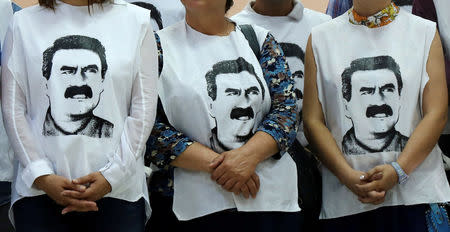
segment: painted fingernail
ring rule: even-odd
[[[365,179],[365,175],[361,175],[360,177],[360,181],[361,180]]]

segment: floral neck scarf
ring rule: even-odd
[[[357,25],[362,25],[366,26],[370,28],[376,28],[384,26],[394,21],[395,19],[398,15],[400,10],[398,6],[396,6],[392,1],[392,3],[382,10],[371,16],[366,17],[358,15],[359,14],[354,11],[353,7],[348,11],[349,19],[350,23]]]

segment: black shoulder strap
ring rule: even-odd
[[[255,55],[258,59],[259,62],[260,58],[260,46],[255,32],[252,26],[247,24],[243,25],[240,25],[241,30],[248,42]]]

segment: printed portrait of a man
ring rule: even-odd
[[[210,113],[215,122],[215,126],[212,130],[211,145],[216,152],[221,152],[241,147],[247,141],[253,136],[254,132],[255,121],[261,113],[262,106],[265,96],[265,90],[261,80],[256,74],[253,66],[241,57],[236,60],[229,60],[220,62],[214,65],[212,69],[206,75],[207,89],[210,100]]]
[[[295,82],[295,87],[294,91],[297,99],[298,107],[300,110],[302,108],[301,101],[303,99],[303,95],[304,79],[303,81],[304,74],[303,69],[304,71],[304,64],[305,54],[303,50],[299,45],[291,43],[279,43],[284,53],[293,77]]]
[[[46,80],[47,94],[49,101],[49,105],[43,127],[43,136],[50,136],[75,135],[83,135],[98,138],[106,138],[112,136],[114,126],[111,122],[94,115],[94,111],[100,102],[102,93],[104,91],[103,84],[108,67],[106,59],[105,48],[98,39],[77,35],[70,35],[55,40],[52,46],[45,50],[43,54],[43,61],[42,72]]]
[[[399,115],[401,104],[400,98],[403,87],[403,82],[399,66],[393,58],[389,56],[378,56],[354,60],[348,68],[342,73],[342,91],[346,115],[352,121],[352,127],[345,135],[342,142],[342,147],[344,154],[351,155],[358,155],[370,153],[395,151],[400,152],[404,149],[409,138],[401,134],[395,127],[399,119]]]

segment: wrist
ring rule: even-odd
[[[354,175],[352,175],[355,170],[349,166],[345,166],[347,167],[343,167],[337,170],[336,176],[341,183],[345,185],[346,185],[348,179],[352,179],[350,178]]]
[[[244,145],[240,148],[236,149],[240,152],[237,153],[246,158],[246,160],[253,164],[255,167],[265,159],[264,155],[259,151],[251,148]]]
[[[392,162],[391,165],[395,171],[397,178],[396,177],[396,182],[399,184],[403,184],[407,181],[409,177],[400,165],[400,164],[396,162]]]
[[[51,175],[42,175],[44,176],[40,176],[36,178],[33,184],[37,189],[44,191],[47,180],[47,178]]]

